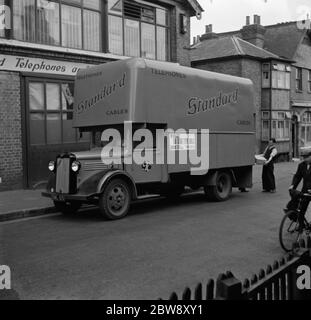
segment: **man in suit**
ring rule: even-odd
[[[293,195],[294,193],[301,181],[303,181],[302,189],[301,192],[306,193],[310,190],[311,190],[311,152],[309,152],[303,155],[304,159],[299,165],[296,173],[293,178],[292,183],[292,184],[289,189],[290,194]],[[306,199],[303,199],[301,205],[301,210],[304,215],[306,213],[310,200]]]
[[[267,192],[274,193],[276,192],[276,187],[274,173],[274,162],[277,154],[277,150],[275,146],[276,140],[271,138],[267,147],[264,152],[263,156],[266,160],[266,161],[263,167],[262,176],[262,180],[263,192]]]

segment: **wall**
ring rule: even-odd
[[[0,175],[2,182],[0,185],[0,190],[11,188],[21,188],[23,184],[22,155],[22,145],[21,122],[20,88],[20,78],[18,73],[0,71],[0,95],[1,99],[0,106]]]
[[[190,15],[189,8],[183,5],[178,1],[174,1],[166,0],[162,2],[168,4],[175,7],[171,12],[171,43],[170,47],[171,55],[171,61],[180,63],[182,65],[186,66],[190,66],[190,50],[189,52],[191,35],[190,34]],[[187,17],[188,31],[184,34],[180,33],[180,14],[185,14]]]
[[[242,70],[241,72],[242,64],[241,59],[234,59],[236,60],[216,61],[205,61],[192,63],[192,66],[195,68],[214,72],[227,74],[235,76],[241,76]]]
[[[290,111],[290,90],[282,90],[272,89],[271,100],[271,104],[272,110],[286,110]]]
[[[308,91],[308,70],[311,70],[311,39],[306,36],[301,44],[298,48],[293,60],[297,62],[293,64],[292,72],[291,77],[292,85],[292,89],[291,93],[292,95],[292,99],[296,101],[311,101],[311,92]],[[303,68],[303,88],[302,92],[296,92],[296,71],[295,66]]]
[[[262,65],[260,61],[253,60],[247,59],[242,59],[242,72],[241,76],[249,79],[253,81],[254,87],[254,101],[256,116],[256,153],[261,153],[261,133],[262,129],[261,118],[261,108],[262,102],[261,98],[262,90],[262,76],[261,78],[262,70]]]

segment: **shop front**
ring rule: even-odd
[[[55,60],[33,58],[29,57],[5,55],[0,55],[0,71],[3,80],[8,75],[6,80],[9,84],[12,80],[12,74],[19,79],[20,84],[19,88],[22,126],[21,126],[23,145],[23,160],[24,182],[25,186],[31,188],[37,186],[46,181],[47,175],[47,166],[49,159],[54,158],[57,154],[65,152],[71,152],[81,150],[87,150],[90,145],[90,137],[86,134],[81,135],[76,129],[72,128],[74,93],[74,79],[75,75],[80,68],[87,68],[89,64],[63,62]],[[14,86],[13,82],[10,86]]]

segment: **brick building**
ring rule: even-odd
[[[276,137],[278,144],[278,148],[279,154],[288,157],[291,149],[290,124],[291,119],[290,100],[290,81],[291,63],[290,59],[284,58],[265,49],[264,48],[264,40],[265,28],[260,25],[259,17],[255,16],[254,24],[250,24],[249,17],[246,24],[240,32],[234,32],[219,34],[213,33],[212,26],[207,26],[206,34],[200,37],[200,42],[196,43],[192,48],[191,58],[193,67],[232,75],[251,79],[254,84],[254,88],[256,128],[256,152],[259,153],[264,149],[270,137]]]
[[[193,47],[192,58],[192,66],[250,78],[254,82],[255,86],[257,129],[257,149],[262,149],[265,145],[268,137],[275,137],[278,142],[280,152],[297,158],[304,148],[311,149],[311,39],[310,20],[304,21],[282,23],[268,26],[261,25],[259,16],[255,15],[253,24],[250,23],[250,17],[247,17],[246,25],[240,30],[224,33],[216,34],[212,32],[211,26],[207,26],[207,31]],[[229,52],[224,58],[220,41],[215,40],[230,37],[235,37],[239,43],[242,39],[271,54],[277,55],[277,59],[266,61],[259,59],[261,66],[255,63],[252,56],[252,66],[246,66],[240,63],[242,58],[237,59],[238,53],[231,57]],[[208,50],[215,52],[215,56],[218,60],[218,66],[213,59],[201,59],[200,55],[204,58]]]
[[[4,28],[0,30],[0,190],[33,187],[46,179],[48,160],[55,157],[59,152],[89,149],[90,137],[85,134],[81,136],[71,127],[74,87],[73,83],[75,75],[80,68],[134,56],[138,56],[165,61],[178,62],[183,65],[190,65],[189,49],[190,41],[190,18],[196,14],[199,18],[203,10],[196,0],[22,0],[0,0],[0,7],[6,19],[2,23]]]
[[[311,38],[310,21],[302,21],[300,22],[294,22],[282,23],[265,27],[266,31],[265,36],[265,47],[271,51],[283,57],[294,61],[291,73],[291,109],[293,114],[292,121],[292,147],[293,156],[298,156],[303,148],[311,148]]]

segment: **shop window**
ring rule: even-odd
[[[60,45],[60,21],[59,4],[55,2],[38,1],[37,6],[37,19],[38,27],[37,31],[38,41],[40,43],[52,45]]]
[[[158,6],[150,6],[148,3],[124,0],[108,0],[108,15],[109,51],[114,54],[139,57],[139,56],[151,59],[164,60],[169,60],[169,27],[168,10]]]
[[[141,26],[142,30],[142,56],[149,59],[155,59],[156,55],[155,48],[156,47],[155,42],[155,26],[150,24],[144,23],[143,22]]]
[[[28,86],[29,94],[29,119],[30,141],[30,145],[40,145],[61,144],[83,142],[89,142],[89,135],[85,134],[80,137],[76,129],[72,128],[74,93],[74,86],[72,82],[53,82],[49,81],[35,82],[30,81]]]
[[[298,91],[302,91],[303,89],[302,73],[302,68],[296,68],[296,90]]]
[[[63,46],[75,48],[82,48],[82,36],[81,23],[82,25],[81,17],[81,13],[79,8],[73,7],[66,5],[62,5],[62,42]]]
[[[125,28],[124,26],[125,32],[125,55],[130,56],[140,56],[140,37],[139,22],[137,21],[126,19],[125,22]]]
[[[27,41],[31,42],[35,42],[36,38],[35,37],[35,0],[13,0],[13,27],[14,37],[19,40]]]
[[[102,13],[101,4],[101,0],[56,0],[52,1],[44,0],[13,0],[13,10],[14,38],[18,40],[33,42],[51,45],[59,45],[67,47],[87,50],[98,51],[102,51],[101,38],[101,17]]]
[[[108,24],[109,32],[109,43],[110,51],[118,55],[123,55],[123,25],[122,18],[116,16],[110,15],[109,16],[109,20]]]

